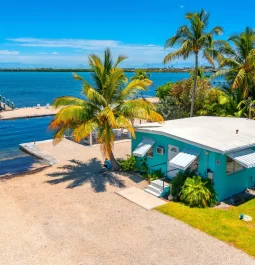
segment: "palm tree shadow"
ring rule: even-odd
[[[66,182],[70,182],[66,188],[72,189],[83,185],[89,182],[92,188],[95,192],[102,192],[106,191],[106,185],[109,184],[116,187],[121,188],[125,187],[124,181],[114,172],[108,171],[104,174],[100,173],[101,168],[102,170],[102,165],[101,161],[96,158],[94,158],[87,162],[82,162],[75,159],[69,161],[73,164],[63,166],[58,168],[61,171],[48,174],[46,176],[53,177],[54,179],[46,181],[48,183],[54,185]]]

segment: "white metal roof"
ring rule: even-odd
[[[166,121],[164,124],[153,123],[143,124],[137,127],[135,131],[163,135],[197,146],[204,148],[204,149],[222,153],[226,153],[243,149],[255,146],[255,120],[250,120],[243,118],[213,117],[202,116],[198,117],[188,118]],[[239,133],[236,133],[237,129]]]
[[[142,141],[133,152],[133,155],[139,157],[144,157],[145,155],[149,150],[155,143],[155,141],[151,139],[147,138],[144,138]]]
[[[179,169],[186,170],[195,160],[199,155],[201,153],[197,150],[187,149],[184,149],[184,150],[180,152],[169,162],[171,166],[175,167]]]
[[[246,168],[251,168],[255,167],[255,151],[251,149],[246,149],[244,150],[231,153],[228,154],[228,156]]]

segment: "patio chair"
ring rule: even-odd
[[[39,104],[38,103],[36,107],[37,109],[41,108],[41,105]]]
[[[48,102],[45,107],[47,109],[51,108],[50,107],[50,104]]]

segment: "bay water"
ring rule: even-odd
[[[14,103],[17,108],[37,106],[35,105],[39,104],[44,107],[47,103],[52,103],[54,99],[60,96],[69,95],[83,98],[81,93],[82,83],[72,78],[72,73],[60,72],[0,72],[0,95]],[[47,130],[52,117],[43,117],[45,118],[21,119],[4,121],[0,121],[0,175],[8,173],[16,173],[28,169],[34,162],[34,158],[19,150],[19,144],[29,142],[51,139],[53,133]],[[151,73],[150,79],[153,81],[153,85],[143,95],[150,97],[155,96],[157,87],[170,81],[175,82],[189,77],[189,73]],[[91,77],[91,73],[83,73],[78,73],[89,82],[92,83]],[[127,73],[129,79],[134,73]]]

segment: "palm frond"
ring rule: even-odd
[[[245,70],[244,69],[240,69],[240,70],[237,74],[233,83],[233,87],[232,85],[233,89],[235,89],[241,87],[243,85],[246,74]]]
[[[136,80],[131,81],[126,88],[122,91],[120,96],[122,100],[123,99],[126,99],[131,97],[137,94],[137,92],[142,90],[146,90],[148,86],[150,86],[152,83],[152,81],[148,79],[140,80],[134,79]]]
[[[120,56],[122,55],[118,56],[117,60],[114,65],[113,68],[116,68],[119,64],[120,63],[128,58],[127,56]]]
[[[77,127],[74,130],[72,134],[74,140],[78,142],[79,142],[83,139],[87,137],[94,131],[98,128],[98,123],[93,119],[81,124]]]
[[[120,116],[116,118],[116,123],[119,129],[120,128],[127,129],[132,135],[133,138],[135,138],[135,133],[134,128],[132,124],[128,119],[121,115]]]
[[[57,108],[70,105],[74,105],[83,106],[86,102],[83,100],[75,97],[69,96],[62,96],[64,97],[60,97],[54,100],[53,105],[54,108]]]
[[[104,97],[98,92],[92,88],[89,88],[87,92],[87,96],[88,100],[92,101],[93,103],[98,104],[105,106],[107,105],[107,103]]]

